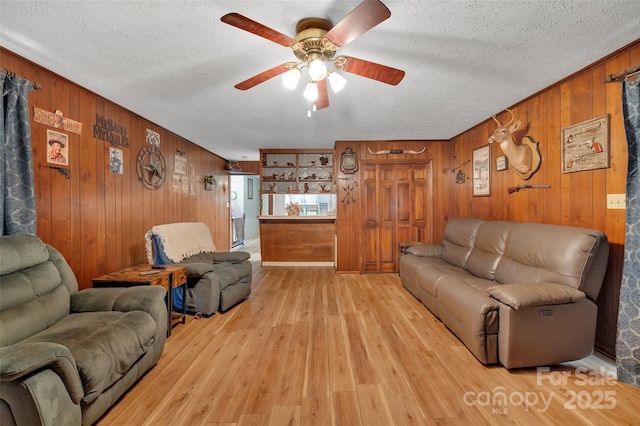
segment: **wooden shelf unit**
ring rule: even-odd
[[[311,150],[265,149],[260,151],[261,158],[260,167],[261,184],[260,189],[261,194],[302,194],[306,193],[313,194],[335,194],[335,185],[334,156],[332,150]]]

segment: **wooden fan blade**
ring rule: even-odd
[[[328,32],[325,34],[325,38],[329,39],[332,43],[340,47],[344,46],[370,29],[374,27],[390,17],[391,13],[387,7],[378,0],[365,0],[354,9]]]
[[[329,101],[327,87],[326,78],[317,82],[318,92],[318,99],[315,101],[316,109],[317,110],[323,109],[329,107]]]
[[[281,64],[263,72],[256,75],[242,82],[235,85],[234,87],[240,90],[245,90],[249,89],[274,77],[284,73],[290,69],[287,65],[287,63]]]
[[[230,13],[221,17],[221,21],[228,24],[249,32],[286,47],[290,46],[298,42],[297,40],[289,36],[283,34],[266,26],[237,13]]]
[[[335,60],[336,68],[343,70],[343,71],[358,75],[392,85],[396,85],[403,79],[405,72],[401,70],[372,62],[348,56],[341,56]]]

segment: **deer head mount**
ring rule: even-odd
[[[538,171],[541,164],[541,156],[539,150],[538,142],[534,141],[531,137],[525,136],[520,143],[516,143],[514,134],[521,124],[521,120],[517,120],[515,123],[511,124],[515,118],[514,113],[508,109],[506,111],[510,112],[512,117],[508,124],[503,125],[497,120],[495,115],[491,116],[498,125],[498,127],[492,135],[488,138],[488,143],[498,143],[503,152],[507,157],[514,170],[519,177],[524,180],[530,179],[533,174]]]

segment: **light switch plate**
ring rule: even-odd
[[[607,194],[607,208],[610,209],[625,209],[626,207],[626,194]]]

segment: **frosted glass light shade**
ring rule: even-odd
[[[327,75],[327,70],[326,66],[322,60],[315,59],[310,62],[309,67],[309,75],[312,80],[317,81],[323,80]]]
[[[310,81],[305,88],[303,95],[306,99],[312,102],[316,101],[318,98],[318,90],[317,83]]]
[[[288,71],[281,76],[284,86],[288,89],[292,90],[296,88],[301,77],[301,71],[297,68],[293,68]]]
[[[347,82],[347,80],[339,74],[335,72],[331,72],[328,76],[328,79],[331,87],[334,93],[338,93],[339,91],[343,89]]]

